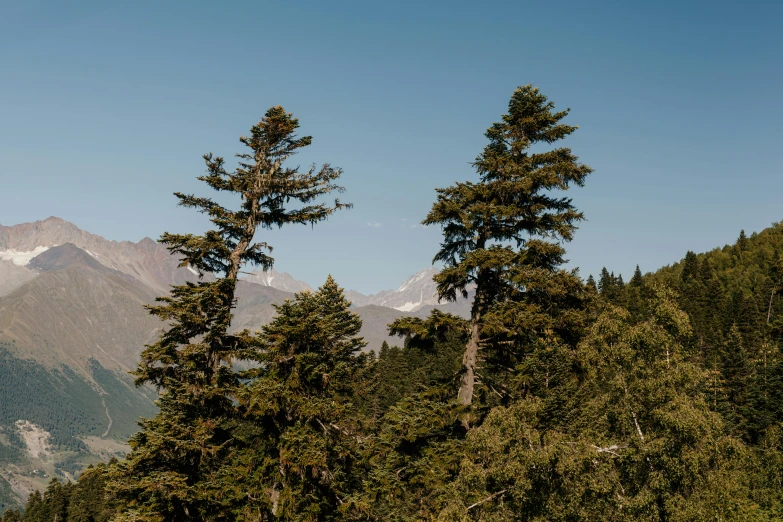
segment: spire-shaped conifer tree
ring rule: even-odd
[[[641,287],[643,283],[642,273],[638,264],[637,264],[632,277],[629,282],[629,286],[636,288]]]
[[[258,336],[259,349],[254,358],[259,365],[243,374],[249,381],[248,387],[238,396],[245,416],[254,428],[241,430],[243,446],[226,468],[232,477],[229,496],[240,501],[234,507],[239,520],[268,520],[275,519],[295,521],[340,520],[339,512],[349,494],[358,488],[360,479],[353,471],[357,458],[356,413],[351,405],[353,379],[362,361],[356,354],[367,343],[358,335],[362,325],[361,319],[349,309],[350,302],[330,275],[317,292],[305,291],[275,308],[277,315]]]
[[[158,298],[160,305],[149,307],[150,313],[167,322],[167,328],[156,343],[146,346],[135,374],[137,385],[150,384],[162,391],[159,415],[141,422],[141,431],[130,440],[132,451],[116,471],[113,487],[124,503],[121,519],[134,520],[199,521],[222,517],[221,484],[204,479],[223,457],[230,437],[224,423],[233,415],[238,376],[231,366],[235,360],[248,358],[253,340],[248,332],[229,333],[238,274],[247,262],[269,268],[273,263],[270,244],[255,241],[256,231],[292,224],[316,224],[347,205],[337,200],[330,204],[319,201],[321,197],[344,190],[335,183],[342,171],[327,164],[301,172],[297,166],[290,166],[285,162],[313,140],[310,136],[297,137],[298,119],[278,106],[272,107],[240,142],[248,149],[237,156],[238,166],[229,172],[223,158],[204,155],[208,173],[198,178],[213,189],[237,196],[240,204],[236,209],[227,208],[212,199],[177,193],[181,205],[207,214],[215,227],[202,235],[164,233],[161,240],[173,254],[180,256],[182,266],[189,266],[203,274],[213,274],[216,278],[172,287],[171,295]]]
[[[541,239],[569,241],[582,215],[572,204],[569,198],[558,196],[557,191],[566,190],[573,184],[581,186],[591,169],[577,160],[568,147],[542,150],[543,146],[559,141],[574,132],[577,127],[561,123],[570,110],[556,111],[554,104],[535,87],[528,85],[516,89],[510,100],[507,113],[484,133],[489,142],[473,164],[479,176],[479,182],[461,182],[447,188],[437,189],[437,200],[423,223],[429,225],[441,225],[444,236],[441,247],[434,260],[445,263],[445,269],[435,277],[440,299],[454,301],[460,293],[467,297],[468,286],[475,285],[476,293],[471,312],[470,335],[463,357],[463,370],[458,395],[458,403],[467,406],[473,401],[477,362],[485,316],[492,306],[524,287],[526,278],[536,278],[539,270],[549,273],[563,261],[563,247]]]

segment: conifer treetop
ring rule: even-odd
[[[268,110],[260,122],[252,126],[249,136],[242,136],[239,141],[251,150],[237,155],[239,165],[232,171],[227,171],[224,158],[210,154],[203,155],[208,174],[198,177],[215,190],[236,193],[242,198],[239,210],[230,210],[210,199],[176,192],[181,205],[209,215],[216,228],[201,236],[190,234],[164,234],[160,240],[167,244],[170,251],[182,256],[182,265],[195,267],[202,272],[221,273],[234,280],[242,263],[254,263],[265,269],[271,268],[274,260],[269,254],[273,248],[265,242],[252,243],[257,228],[268,229],[279,228],[287,224],[314,224],[324,220],[338,210],[352,207],[336,198],[332,204],[314,201],[333,192],[343,193],[344,188],[335,183],[343,171],[326,164],[319,167],[312,165],[306,172],[300,172],[299,166],[288,166],[284,163],[301,149],[313,143],[310,136],[297,137],[296,132],[300,121],[280,106],[274,106]]]
[[[578,127],[561,123],[570,110],[555,111],[553,103],[530,84],[516,89],[510,100],[507,113],[484,133],[489,142],[473,164],[480,178],[480,182],[459,182],[450,187],[437,189],[437,200],[422,224],[442,226],[444,236],[440,249],[432,262],[441,261],[447,266],[438,281],[440,298],[454,301],[458,292],[466,296],[465,287],[476,279],[480,266],[497,264],[498,256],[506,258],[511,254],[501,244],[513,243],[520,249],[534,236],[566,241],[571,241],[577,223],[583,219],[582,213],[576,210],[569,198],[551,195],[553,190],[567,190],[571,184],[581,186],[592,169],[578,161],[569,148],[562,147],[542,152],[532,152],[531,147],[539,143],[550,144],[572,134]],[[469,260],[472,254],[471,270],[448,271]],[[491,251],[486,256],[477,251]]]

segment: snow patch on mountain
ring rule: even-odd
[[[355,306],[377,305],[392,308],[404,312],[415,312],[426,306],[438,306],[436,283],[431,279],[439,272],[438,268],[432,267],[418,272],[406,280],[395,290],[386,290],[370,295],[366,295],[350,290],[345,293]]]
[[[4,251],[0,251],[0,260],[9,261],[18,266],[25,266],[35,257],[49,249],[51,247],[43,246],[39,246],[30,251],[18,251],[14,249],[9,249]]]
[[[354,307],[374,305],[390,308],[407,313],[412,313],[428,306],[440,306],[437,295],[437,286],[432,277],[440,271],[435,266],[418,272],[407,279],[395,290],[385,290],[368,296],[352,290],[348,290],[344,293]],[[313,290],[311,286],[303,281],[297,280],[288,273],[280,272],[271,269],[266,271],[256,271],[243,277],[245,281],[256,284],[294,293]]]
[[[424,292],[423,289],[420,293],[420,297],[418,301],[414,302],[409,301],[400,306],[392,307],[397,310],[405,312],[411,312],[416,310],[422,306],[424,301]],[[400,292],[400,290],[397,291]]]
[[[128,241],[113,241],[79,229],[76,225],[55,217],[50,217],[45,220],[9,226],[0,226],[0,262],[6,260],[17,266],[25,266],[34,258],[56,245],[71,243],[108,268],[130,276],[150,287],[160,294],[168,294],[172,284],[179,284],[196,279],[195,275],[180,267],[178,257],[172,255],[164,245],[147,238],[136,243]]]
[[[253,272],[247,275],[244,279],[249,282],[260,285],[274,288],[288,292],[295,293],[306,291],[312,291],[312,287],[307,283],[303,281],[297,280],[289,274],[285,272],[278,272],[274,269],[270,269],[265,271],[261,270]]]

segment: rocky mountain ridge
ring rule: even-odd
[[[56,217],[50,217],[42,221],[11,226],[0,226],[0,297],[37,276],[37,271],[28,264],[35,258],[53,247],[69,243],[83,250],[102,265],[133,277],[146,286],[154,290],[158,295],[168,293],[169,285],[195,281],[198,275],[194,269],[178,267],[178,262],[164,246],[149,238],[145,238],[138,242],[108,240],[80,229],[75,225]],[[390,308],[403,312],[415,312],[429,306],[439,307],[445,304],[438,302],[435,282],[431,279],[439,270],[435,267],[431,267],[415,274],[402,283],[396,290],[385,290],[369,296],[353,290],[347,290],[346,294],[356,307],[375,305]],[[271,269],[267,271],[256,270],[242,279],[247,282],[292,293],[314,289],[308,283],[294,278],[291,274]]]
[[[188,280],[196,280],[197,274],[194,270],[178,267],[177,259],[171,255],[164,246],[149,238],[145,238],[138,242],[108,240],[100,236],[79,229],[76,225],[56,217],[50,217],[45,220],[11,226],[0,226],[0,265],[5,265],[0,271],[0,275],[9,274],[21,279],[35,277],[24,270],[12,270],[9,265],[29,270],[27,264],[34,258],[52,247],[70,243],[83,250],[106,267],[130,275],[160,294],[167,293],[170,284],[181,284]],[[7,283],[1,287],[13,287]]]
[[[287,272],[279,272],[273,268],[268,270],[257,270],[243,277],[244,280],[259,285],[278,289],[286,292],[295,293],[313,290],[312,286],[303,281],[297,280]]]
[[[354,307],[377,306],[391,308],[400,312],[414,313],[429,308],[448,308],[451,312],[466,316],[469,312],[470,298],[466,300],[461,298],[455,303],[440,303],[437,296],[437,287],[432,277],[440,271],[435,266],[420,271],[408,278],[395,290],[384,290],[377,293],[368,295],[352,290],[346,290],[346,296],[352,303]],[[268,271],[257,271],[246,277],[246,281],[290,292],[299,292],[313,289],[308,283],[296,279],[290,274],[272,269]]]
[[[156,296],[168,294],[170,285],[198,280],[196,271],[178,266],[178,261],[164,246],[148,238],[137,242],[108,240],[80,229],[75,225],[54,216],[41,221],[11,226],[0,226],[0,341],[11,343],[18,356],[35,360],[50,367],[65,364],[89,377],[88,361],[93,358],[114,371],[126,372],[132,369],[144,344],[154,340],[162,325],[147,314],[144,305],[152,303]],[[360,316],[369,316],[362,332],[368,342],[368,349],[376,349],[383,340],[398,341],[387,336],[386,325],[397,317],[407,314],[424,316],[434,307],[467,316],[469,299],[451,303],[438,303],[435,283],[431,280],[438,270],[433,267],[414,274],[395,290],[386,290],[369,296],[350,290],[345,293]],[[272,270],[250,274],[240,281],[234,327],[257,330],[274,316],[274,305],[312,286],[286,273]]]

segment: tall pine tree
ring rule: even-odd
[[[141,431],[130,440],[131,452],[116,470],[112,486],[123,502],[121,520],[209,521],[224,516],[223,484],[207,479],[214,468],[218,467],[228,450],[231,437],[225,425],[235,414],[235,393],[240,380],[232,365],[236,360],[249,358],[254,344],[249,332],[229,333],[238,275],[243,264],[252,263],[267,268],[272,266],[271,247],[266,242],[254,242],[257,231],[292,224],[316,224],[347,205],[335,200],[331,205],[317,200],[343,188],[335,184],[342,171],[327,164],[303,172],[285,162],[313,140],[310,136],[297,137],[298,120],[279,106],[269,109],[259,123],[251,128],[250,136],[239,138],[248,151],[237,155],[239,165],[232,171],[227,170],[223,157],[204,156],[208,173],[198,178],[214,190],[237,195],[241,205],[233,211],[208,198],[176,193],[181,205],[207,214],[215,228],[202,235],[165,233],[161,239],[172,253],[180,256],[181,264],[216,276],[215,280],[174,286],[170,296],[158,297],[159,305],[149,307],[150,313],[167,322],[168,327],[157,342],[145,348],[135,374],[137,385],[150,384],[161,390],[158,415],[141,423]]]
[[[423,223],[427,225],[441,225],[444,235],[441,247],[434,260],[445,263],[445,269],[435,277],[440,299],[452,301],[460,294],[467,296],[468,287],[475,284],[476,292],[470,316],[470,336],[463,355],[463,371],[458,392],[458,403],[468,407],[473,401],[477,366],[485,317],[493,305],[501,301],[514,290],[511,272],[513,265],[526,264],[532,269],[539,263],[550,266],[563,258],[560,247],[535,238],[548,238],[567,241],[571,239],[576,225],[583,218],[567,197],[558,197],[555,191],[566,190],[573,184],[581,186],[592,169],[580,163],[570,149],[564,147],[538,152],[531,150],[542,144],[552,144],[572,134],[577,127],[561,123],[570,110],[556,111],[554,104],[535,87],[528,85],[516,89],[510,100],[507,113],[484,133],[489,142],[473,164],[479,176],[479,182],[463,182],[437,190],[437,200]]]

